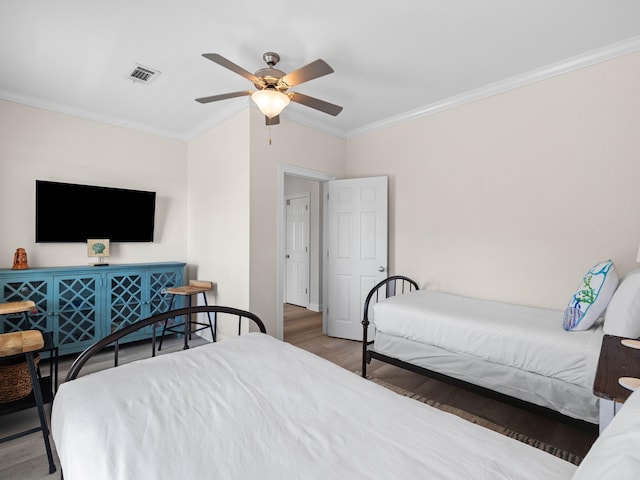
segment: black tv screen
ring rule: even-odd
[[[108,239],[112,242],[152,242],[154,233],[156,192],[154,192],[36,180],[36,226],[35,230],[37,243],[54,242],[64,243],[69,242],[85,242],[89,239]]]

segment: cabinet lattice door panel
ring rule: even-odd
[[[150,294],[150,308],[149,315],[152,316],[167,311],[170,305],[170,295],[167,295],[166,290],[169,288],[179,286],[183,284],[181,275],[175,271],[159,271],[157,272],[150,272],[149,280]],[[174,302],[173,308],[178,308],[182,307],[181,299],[176,299],[181,301]]]
[[[0,323],[2,327],[0,331],[3,333],[28,329],[38,329],[44,331],[51,330],[51,324],[47,315],[48,309],[49,294],[51,290],[51,283],[45,279],[22,278],[2,283],[2,293],[1,291],[2,302],[14,302],[30,300],[36,304],[37,311],[28,313],[28,323],[25,319],[23,314],[6,315]]]
[[[109,284],[110,320],[110,334],[134,322],[146,317],[143,307],[143,275],[131,273],[109,275],[108,280]]]
[[[57,325],[57,342],[60,347],[67,344],[88,345],[99,339],[101,332],[97,324],[100,310],[100,304],[98,296],[98,286],[100,282],[100,275],[96,275],[62,278],[56,276],[56,285],[57,291],[55,296],[57,304],[54,313],[55,317],[54,321]]]

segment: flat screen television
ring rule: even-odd
[[[85,242],[89,239],[108,239],[112,242],[152,242],[154,234],[156,192],[87,185],[74,184],[36,180],[36,217],[35,234],[37,243],[55,242],[59,243],[78,242]]]

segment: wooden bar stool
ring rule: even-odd
[[[216,318],[214,313],[213,322],[209,311],[207,312],[208,324],[187,318],[181,323],[168,326],[169,319],[165,319],[158,349],[161,350],[164,336],[166,332],[179,333],[184,333],[184,350],[189,348],[188,342],[191,338],[192,333],[206,329],[210,329],[212,334],[212,341],[216,342]],[[187,297],[187,306],[191,308],[193,295],[201,294],[204,301],[204,305],[208,307],[206,292],[213,289],[213,283],[210,281],[196,280],[190,280],[189,285],[185,286],[168,288],[166,293],[172,295],[169,307],[171,311],[174,305],[176,296]]]
[[[25,301],[16,301],[0,303],[0,316],[23,313],[25,329],[35,329],[36,326],[30,322],[29,315],[30,312],[37,312],[37,307],[34,301],[27,300]],[[54,344],[52,332],[41,332],[44,339],[44,348],[41,350],[49,352],[49,362],[50,378],[52,382],[52,387],[54,394],[57,390],[58,382],[58,347]]]
[[[36,330],[23,331],[0,334],[0,359],[11,360],[25,358],[28,376],[22,366],[25,362],[11,362],[10,372],[4,372],[2,381],[9,388],[14,387],[18,390],[15,395],[8,397],[10,403],[2,403],[8,407],[12,407],[12,402],[17,402],[33,393],[40,421],[40,426],[11,435],[0,439],[0,443],[16,439],[29,434],[42,431],[49,464],[49,474],[54,473],[56,469],[49,439],[49,431],[44,410],[44,405],[40,383],[40,379],[36,367],[36,362],[33,354],[44,347],[44,340],[41,332]],[[24,380],[30,381],[30,385],[24,386]]]

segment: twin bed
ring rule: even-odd
[[[372,289],[365,303],[362,376],[366,376],[367,365],[373,358],[426,374],[460,382],[482,388],[486,392],[495,392],[582,421],[597,424],[599,420],[598,401],[592,390],[603,334],[603,325],[598,325],[583,331],[567,332],[562,329],[564,312],[469,298],[445,293],[417,289],[417,283],[407,277],[395,276],[385,280]],[[375,339],[369,342],[370,324],[375,323]]]
[[[55,398],[52,414],[52,432],[66,480],[104,479],[113,480],[156,478],[171,479],[251,479],[367,479],[371,478],[506,479],[568,479],[637,478],[640,466],[640,393],[633,394],[617,417],[578,467],[547,453],[411,399],[404,397],[305,351],[265,335],[261,321],[247,312],[216,306],[200,306],[180,311],[189,314],[206,311],[250,316],[260,331],[223,341],[139,361],[76,378],[86,359],[122,336],[162,320],[161,316],[142,321],[108,337],[77,360]]]

